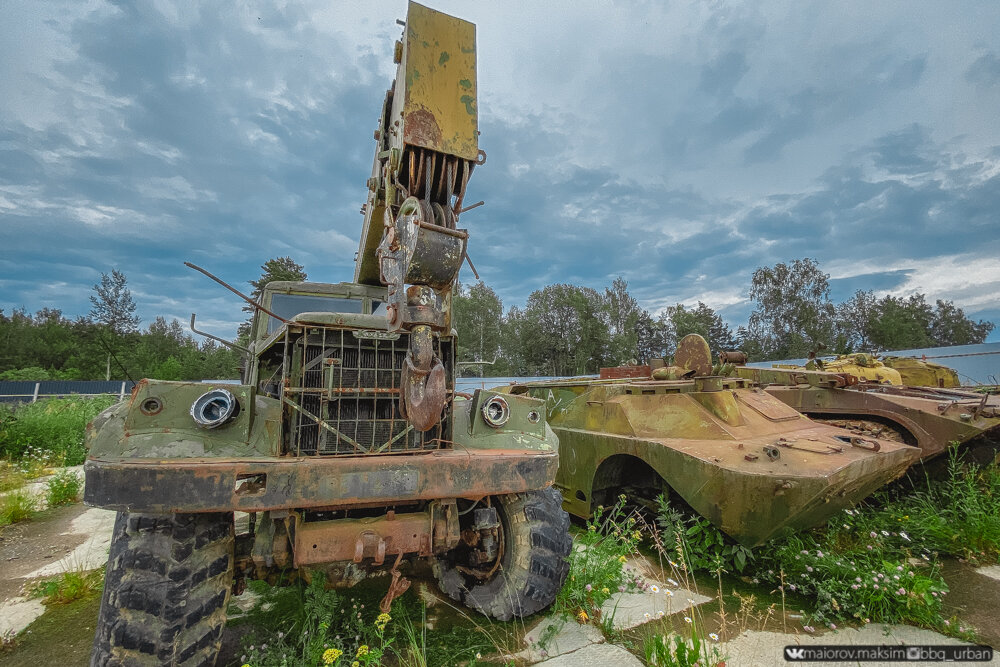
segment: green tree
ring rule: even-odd
[[[533,292],[529,297],[524,310],[510,313],[518,318],[509,328],[516,330],[519,349],[519,372],[531,375],[548,375],[557,376],[595,373],[606,363],[610,336],[604,316],[604,301],[602,295],[590,288],[564,284],[555,284]]]
[[[135,314],[136,305],[127,286],[127,280],[125,274],[114,268],[111,274],[101,273],[101,283],[93,285],[94,295],[89,296],[92,306],[90,313],[91,318],[107,327],[111,332],[121,335],[135,331],[141,319]]]
[[[129,374],[117,353],[122,349],[123,337],[136,331],[141,318],[135,315],[136,305],[127,286],[126,275],[114,268],[111,274],[101,273],[101,283],[93,285],[95,294],[90,296],[92,306],[90,317],[105,328],[109,335],[107,340],[98,331],[97,338],[106,349],[106,366],[105,379],[110,381],[112,372],[112,359],[116,360],[116,365],[123,375]]]
[[[666,309],[666,317],[671,322],[676,341],[689,334],[696,333],[705,338],[713,352],[735,349],[736,340],[731,329],[712,308],[699,301],[696,307],[690,310],[686,309],[681,303]]]
[[[288,256],[268,259],[261,267],[262,272],[260,278],[248,281],[253,288],[250,296],[255,301],[259,302],[263,294],[264,287],[270,282],[277,281],[307,281],[307,275],[303,267]],[[238,338],[244,341],[248,339],[255,309],[248,304],[241,310],[250,313],[247,321],[241,324],[238,329]]]
[[[979,343],[983,343],[994,328],[994,323],[982,320],[976,322],[966,316],[963,310],[950,301],[937,300],[935,311],[931,320],[930,333],[935,345],[940,346],[961,345]]]
[[[846,353],[854,351],[865,352],[872,351],[873,326],[877,316],[878,302],[872,291],[858,290],[850,299],[838,305],[836,309],[836,318],[837,342],[833,350],[837,353]]]
[[[932,307],[926,303],[924,294],[914,294],[907,298],[888,295],[878,300],[871,326],[871,343],[877,350],[895,350],[933,346],[934,342],[930,332],[934,312]]]
[[[772,267],[757,267],[752,276],[750,298],[757,304],[750,317],[747,333],[758,337],[758,345],[767,359],[803,357],[821,344],[830,345],[834,334],[835,308],[829,298],[829,276],[821,271],[817,262],[809,258],[795,260],[789,264],[779,263]]]
[[[642,363],[647,363],[654,358],[663,358],[669,355],[676,345],[676,337],[671,322],[663,313],[655,320],[646,310],[640,312],[636,326],[637,340],[637,359]]]
[[[499,356],[501,345],[501,331],[503,316],[503,303],[494,290],[480,280],[469,289],[459,284],[452,294],[453,322],[459,337],[459,353],[458,358],[460,362],[479,361],[495,361]],[[474,375],[493,375],[496,369],[491,365],[470,365],[465,367]]]
[[[639,339],[638,325],[641,317],[644,312],[628,291],[628,283],[620,276],[613,281],[611,286],[605,289],[604,300],[605,317],[608,324],[609,347],[608,352],[609,356],[608,361],[612,364],[624,364],[639,357],[638,345]]]

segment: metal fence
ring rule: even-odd
[[[120,400],[130,393],[136,382],[131,381],[0,381],[0,403],[23,403],[34,402],[40,399],[48,398],[74,396],[96,396],[109,394],[118,396]]]

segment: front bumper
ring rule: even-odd
[[[553,452],[494,450],[445,450],[419,454],[346,457],[279,457],[247,459],[88,459],[85,465],[86,481],[84,499],[88,505],[116,510],[158,513],[232,511],[257,511],[310,508],[345,508],[353,506],[402,503],[445,498],[473,498],[536,490],[549,486],[555,478],[559,456]]]

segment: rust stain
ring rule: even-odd
[[[433,113],[425,108],[420,108],[409,113],[406,117],[404,124],[404,140],[408,143],[424,147],[435,148],[441,146],[443,138],[441,129]]]

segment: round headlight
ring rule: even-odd
[[[209,429],[218,427],[232,419],[238,413],[239,403],[232,393],[224,389],[214,389],[200,396],[192,405],[190,413],[197,425],[203,428]]]
[[[500,396],[493,396],[482,406],[482,413],[484,421],[489,425],[495,428],[499,428],[506,424],[510,417],[510,409],[505,399]]]

